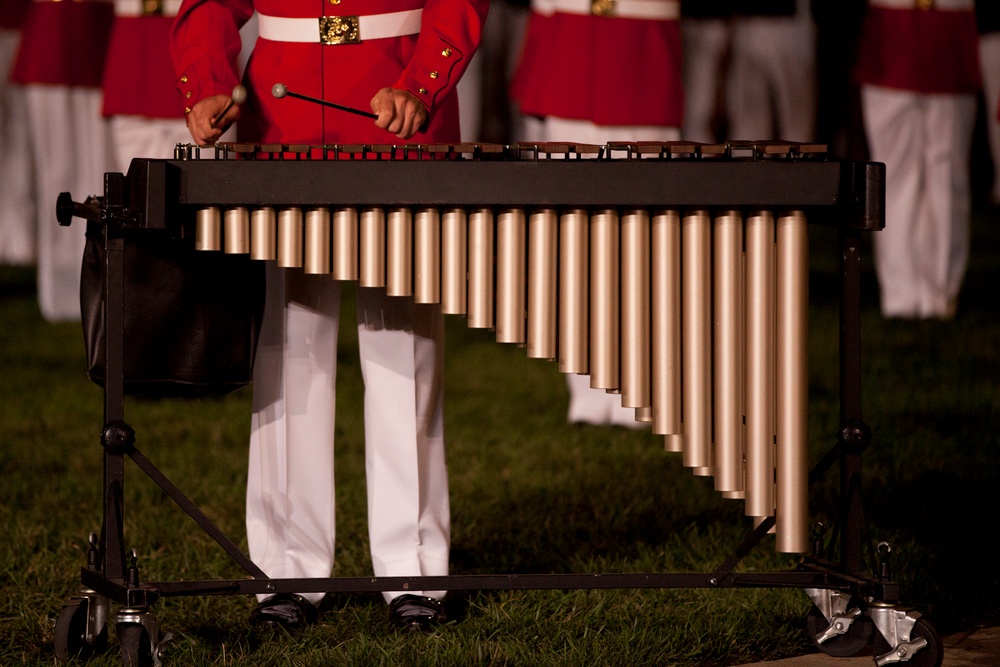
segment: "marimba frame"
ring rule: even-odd
[[[111,603],[120,606],[114,617],[125,664],[159,663],[163,635],[151,609],[161,597],[312,592],[338,593],[401,590],[501,590],[773,587],[805,589],[815,603],[806,623],[817,648],[832,655],[854,655],[868,645],[876,626],[890,650],[879,664],[893,661],[894,652],[907,650],[920,665],[940,665],[940,641],[918,613],[900,609],[898,586],[888,574],[887,551],[880,546],[880,572],[866,574],[863,559],[863,506],[860,493],[861,457],[872,438],[861,411],[861,250],[863,233],[880,229],[884,223],[884,166],[876,163],[771,159],[774,155],[803,154],[801,146],[731,144],[725,146],[661,145],[655,160],[628,160],[620,182],[627,184],[617,195],[636,207],[662,204],[661,197],[636,184],[635,174],[654,170],[671,191],[671,206],[756,207],[786,207],[788,178],[800,180],[798,205],[835,218],[840,266],[840,425],[836,445],[810,473],[811,483],[836,464],[840,473],[838,528],[829,546],[816,534],[812,553],[791,571],[741,573],[733,570],[774,525],[774,517],[764,518],[714,571],[697,573],[494,574],[405,577],[338,577],[311,579],[271,579],[261,570],[135,447],[135,432],[125,420],[124,327],[126,230],[168,230],[174,208],[208,202],[221,206],[250,206],[266,204],[271,181],[282,181],[284,202],[301,207],[345,200],[360,205],[392,202],[394,206],[498,206],[514,192],[521,207],[610,206],[605,190],[593,187],[593,174],[603,168],[602,160],[580,161],[562,171],[559,182],[537,178],[531,160],[511,162],[498,158],[532,147],[451,146],[448,153],[478,152],[479,161],[389,160],[352,161],[349,172],[338,164],[339,179],[327,178],[324,166],[301,147],[277,147],[276,156],[299,155],[303,159],[267,161],[295,176],[264,176],[258,159],[231,161],[225,166],[238,188],[219,188],[215,161],[191,159],[192,148],[178,149],[178,160],[135,160],[127,175],[106,174],[105,195],[77,205],[65,193],[59,200],[59,223],[66,225],[75,216],[101,223],[104,240],[105,358],[103,451],[104,503],[102,535],[91,535],[87,564],[81,571],[82,589],[61,612],[56,629],[56,654],[62,659],[91,653],[106,644]],[[126,455],[243,568],[250,579],[140,582],[135,553],[126,555],[123,536],[124,460]],[[648,146],[625,144],[605,149],[648,154]],[[470,191],[460,186],[470,178],[491,186]],[[263,147],[235,147],[249,159]],[[755,163],[752,179],[737,165]],[[363,184],[382,181],[377,196]],[[389,161],[395,178],[380,178]],[[697,160],[693,169],[691,160],[671,159],[678,153]],[[368,147],[348,147],[351,158]],[[311,164],[311,176],[303,178],[305,163]],[[428,181],[428,162],[436,174]],[[836,549],[837,561],[825,556]],[[710,190],[716,201],[705,201]]]

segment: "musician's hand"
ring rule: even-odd
[[[195,143],[202,146],[215,143],[229,126],[238,119],[240,112],[239,106],[234,104],[217,120],[218,116],[224,111],[231,101],[230,97],[223,95],[216,95],[201,100],[193,106],[191,112],[186,115],[187,126]]]
[[[422,129],[428,118],[428,110],[420,99],[408,91],[386,87],[380,90],[371,101],[371,109],[378,117],[375,122],[376,126],[392,133],[402,139],[408,139]]]

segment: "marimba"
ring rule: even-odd
[[[118,623],[149,623],[149,608],[161,595],[422,589],[794,586],[808,589],[831,627],[861,594],[893,601],[890,582],[867,579],[861,570],[861,524],[857,485],[861,451],[869,436],[860,414],[859,256],[861,234],[884,226],[884,165],[827,159],[821,146],[773,143],[715,145],[673,143],[361,146],[219,145],[210,150],[180,145],[174,159],[136,159],[126,174],[107,174],[104,196],[79,205],[61,197],[60,221],[79,215],[104,225],[107,252],[107,370],[105,378],[106,529],[83,579],[88,609],[116,601],[130,611]],[[465,317],[470,327],[494,330],[498,342],[521,345],[530,357],[557,361],[561,372],[588,374],[592,386],[616,393],[698,475],[713,475],[718,492],[743,501],[756,526],[742,548],[713,573],[628,575],[508,575],[300,580],[270,580],[134,447],[134,436],[123,419],[121,251],[126,231],[166,234],[197,249],[275,262],[284,268],[375,287]],[[808,528],[806,429],[807,393],[808,225],[813,223],[837,226],[842,269],[840,446],[818,468],[840,461],[843,494],[840,567],[802,567],[793,572],[736,574],[732,570],[749,548],[774,527],[780,552],[806,553],[812,546]],[[251,580],[129,583],[121,534],[120,466],[125,454],[134,460],[243,566]]]

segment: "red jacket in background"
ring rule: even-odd
[[[136,15],[129,11],[132,4],[141,6],[141,2],[116,2],[116,13],[109,43],[102,82],[103,92],[103,115],[110,116],[122,114],[165,119],[184,117],[184,103],[177,95],[173,66],[170,56],[170,35],[174,19],[166,7],[162,15]]]
[[[524,48],[512,85],[511,96],[519,102],[521,113],[542,117],[553,116],[615,126],[646,125],[681,127],[683,118],[682,45],[679,20],[615,16],[613,7],[607,15],[562,12],[558,1],[552,9],[550,0],[534,0],[524,43]],[[679,14],[679,3],[674,0],[630,0],[630,7],[644,14],[643,7],[650,13]],[[584,1],[585,9],[601,3]]]
[[[951,0],[935,2],[931,8],[898,8],[886,0],[870,0],[864,23],[855,70],[855,78],[859,83],[921,93],[976,94],[981,88],[978,48],[978,35],[973,0]]]
[[[28,8],[21,28],[22,38],[11,76],[12,81],[22,84],[48,84],[98,88],[101,84],[105,56],[113,18],[113,10],[110,2],[99,0],[76,0],[72,2],[62,2],[50,0],[34,0]]]
[[[28,6],[32,0],[3,0],[0,4],[0,29],[19,29],[21,26],[27,11]]]

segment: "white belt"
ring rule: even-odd
[[[422,9],[416,9],[405,11],[383,14],[356,16],[336,16],[316,18],[296,18],[276,17],[258,14],[259,37],[267,40],[286,42],[318,43],[330,45],[358,43],[365,40],[388,38],[416,34],[420,32]]]
[[[935,9],[945,11],[972,11],[974,8],[974,0],[869,0],[869,5],[873,7],[896,9]]]
[[[678,20],[680,16],[680,0],[533,0],[532,5],[533,10],[540,14],[547,15],[558,13],[655,20]]]
[[[159,15],[171,17],[176,16],[183,0],[113,0],[115,15],[123,17],[134,17],[152,15]]]

